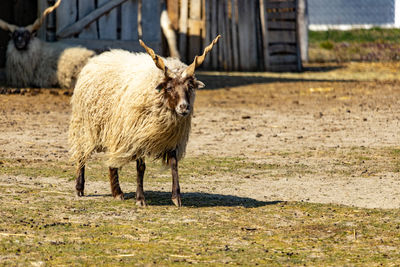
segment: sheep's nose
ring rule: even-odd
[[[190,110],[190,104],[189,104],[184,103],[180,104],[179,108],[182,110]]]

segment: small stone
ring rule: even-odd
[[[50,94],[57,96],[59,95],[59,92],[55,90],[50,90]]]

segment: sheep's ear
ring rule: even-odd
[[[200,89],[205,87],[205,84],[204,83],[200,81],[196,81],[197,87],[198,88]]]

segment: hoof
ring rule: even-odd
[[[84,191],[82,190],[83,191],[77,190],[76,193],[78,197],[80,197],[84,196]]]
[[[136,205],[141,207],[145,207],[146,205],[144,198],[143,200],[136,200]]]
[[[124,194],[122,193],[118,195],[116,195],[115,194],[114,199],[117,199],[124,200]]]
[[[182,206],[181,199],[182,198],[178,197],[176,198],[172,198],[172,202],[173,202],[175,206],[180,207]]]

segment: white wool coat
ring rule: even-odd
[[[28,86],[47,88],[53,87],[72,88],[76,81],[77,76],[90,57],[94,56],[95,52],[86,48],[59,43],[50,43],[41,41],[37,38],[33,38],[30,42],[27,50],[20,51],[16,49],[12,40],[8,43],[6,58],[6,72],[7,82],[10,86],[21,87],[30,87]]]
[[[121,50],[113,50],[90,59],[88,63],[81,71],[71,100],[72,110],[69,132],[71,159],[80,167],[84,164],[93,151],[104,151],[108,166],[118,168],[131,161],[148,156],[154,158],[165,158],[166,153],[176,149],[178,160],[182,158],[185,152],[190,130],[192,113],[185,117],[178,116],[174,110],[169,109],[162,93],[155,89],[163,81],[165,76],[161,70],[157,68],[149,55],[142,53],[132,53]],[[182,73],[188,66],[176,59],[168,58],[163,58],[166,66],[175,73]]]

